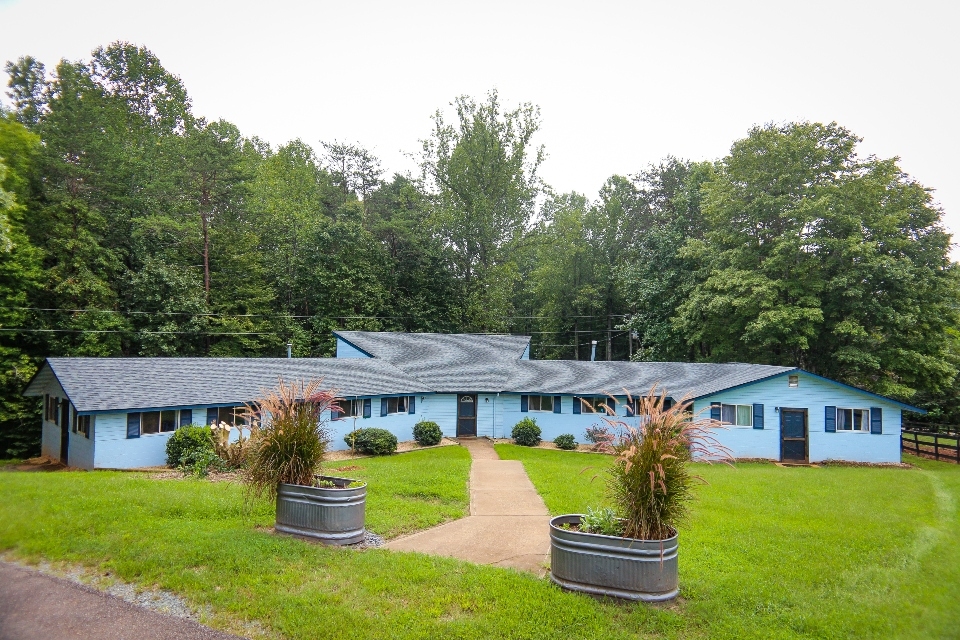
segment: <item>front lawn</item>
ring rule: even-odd
[[[605,602],[563,592],[533,575],[416,554],[335,549],[272,533],[273,505],[262,503],[245,513],[240,486],[196,480],[155,480],[139,474],[112,472],[0,473],[0,549],[22,558],[83,564],[128,581],[177,591],[201,610],[209,606],[208,623],[249,635],[241,623],[257,621],[268,636],[298,638],[743,638],[952,637],[960,626],[956,595],[960,590],[960,466],[916,460],[921,469],[820,468],[787,470],[768,465],[701,468],[711,485],[702,488],[690,522],[681,532],[681,601],[667,608]],[[327,471],[369,481],[368,525],[376,532],[391,535],[462,513],[467,461],[463,449],[451,448],[331,464]],[[581,469],[610,462],[605,456],[497,446],[503,457],[521,459],[553,512],[576,511],[601,502],[603,485]]]
[[[685,615],[704,622],[712,636],[823,637],[952,637],[960,626],[960,516],[960,466],[909,457],[918,469],[848,467],[782,468],[771,464],[697,465],[697,473],[710,483],[700,488],[688,524],[681,529],[680,576]],[[552,514],[582,513],[587,506],[605,505],[603,468],[611,462],[611,457],[497,445],[500,458],[521,460]]]

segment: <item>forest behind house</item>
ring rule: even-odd
[[[278,148],[242,133],[230,122],[195,117],[184,84],[147,49],[120,42],[95,50],[88,61],[61,61],[51,70],[28,55],[6,64],[12,109],[0,113],[0,458],[39,453],[40,402],[19,395],[46,356],[204,356],[283,357],[290,341],[295,357],[332,356],[334,329],[385,331],[496,332],[531,335],[533,358],[589,359],[594,339],[598,360],[745,362],[794,366],[929,409],[931,421],[958,422],[958,267],[949,258],[951,242],[932,192],[899,169],[896,158],[860,157],[857,136],[836,123],[790,122],[754,126],[719,161],[691,162],[671,157],[626,176],[612,175],[594,196],[556,192],[539,177],[547,151],[536,141],[541,115],[533,104],[506,107],[494,90],[482,98],[458,97],[412,145],[418,172],[389,175],[370,151],[356,143],[293,140]]]

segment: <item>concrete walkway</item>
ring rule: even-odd
[[[392,541],[385,546],[389,549],[401,551],[413,551],[457,558],[480,564],[515,568],[544,575],[550,549],[549,532],[550,517],[545,505],[526,474],[520,461],[500,460],[490,441],[486,439],[463,439],[460,444],[469,450],[472,460],[469,484],[470,513],[468,517]]]
[[[101,640],[240,640],[238,637],[208,628],[191,621],[155,612],[93,589],[5,562],[0,562],[0,640],[83,640],[94,638]]]

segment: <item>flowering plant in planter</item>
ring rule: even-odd
[[[322,389],[322,380],[287,384],[281,379],[275,389],[262,392],[261,397],[247,408],[251,432],[245,479],[253,494],[261,496],[267,494],[276,499],[276,527],[278,531],[310,537],[329,544],[351,544],[362,541],[364,534],[366,484],[343,478],[319,475],[323,459],[331,440],[327,419],[332,409],[338,411],[336,390]]]
[[[712,428],[723,426],[720,422],[691,415],[691,402],[686,399],[668,407],[667,396],[654,385],[647,396],[637,399],[635,416],[610,415],[602,419],[618,432],[616,438],[599,443],[601,448],[616,456],[607,474],[608,493],[614,508],[560,516],[551,519],[551,580],[566,589],[636,600],[653,601],[671,600],[678,594],[677,552],[678,548],[678,525],[686,515],[694,484],[705,481],[690,470],[689,463],[694,460],[702,462],[730,461],[730,453],[713,435]],[[635,403],[628,395],[629,407]],[[616,406],[615,398],[608,406]],[[609,415],[615,412],[604,407]]]
[[[604,444],[604,448],[615,455],[615,461],[609,470],[607,480],[609,495],[622,522],[624,537],[648,540],[663,540],[675,535],[678,524],[686,517],[694,485],[705,481],[691,471],[688,463],[694,460],[701,462],[729,462],[732,458],[728,449],[719,443],[711,430],[722,426],[721,422],[691,415],[692,402],[685,399],[671,406],[667,406],[667,397],[654,386],[648,395],[637,399],[636,426],[628,423],[629,418],[615,416],[604,419],[619,433],[615,440]]]
[[[246,417],[251,429],[245,481],[255,494],[275,497],[279,484],[314,486],[331,439],[326,418],[331,409],[336,409],[336,390],[322,390],[322,380],[285,383],[281,378],[276,388],[262,391],[256,402],[247,406]]]

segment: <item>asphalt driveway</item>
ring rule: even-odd
[[[0,640],[75,640],[95,638],[106,640],[238,640],[238,637],[208,628],[189,620],[156,612],[78,584],[5,562],[0,562]]]

